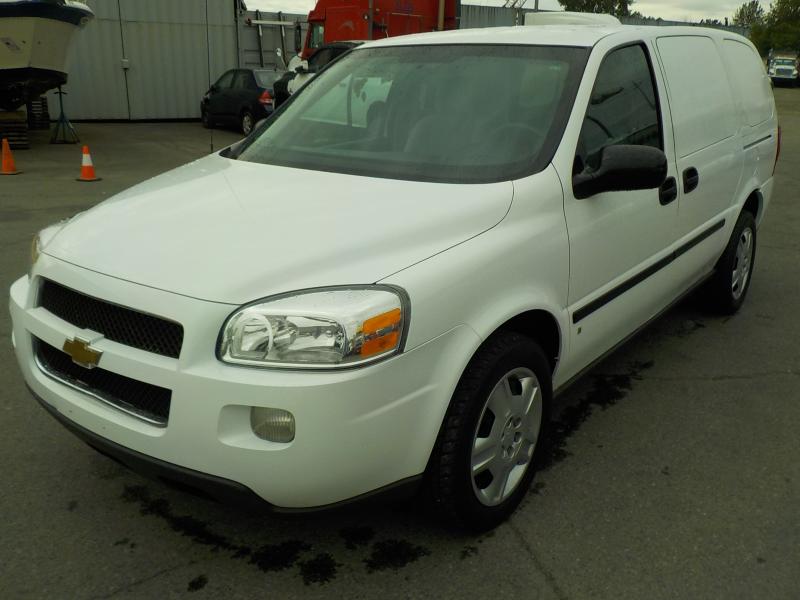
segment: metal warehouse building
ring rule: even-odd
[[[73,120],[134,120],[199,118],[199,105],[202,94],[225,71],[236,66],[283,65],[274,50],[283,46],[290,56],[294,54],[292,28],[296,20],[305,20],[305,15],[258,15],[263,19],[287,21],[287,27],[250,27],[245,24],[245,18],[256,14],[243,12],[239,0],[84,0],[95,13],[95,19],[76,35],[68,57],[69,83],[63,88],[68,94],[64,100],[66,114]],[[52,110],[59,105],[53,91],[47,97]],[[259,28],[261,32],[261,47],[264,52],[259,52]]]
[[[95,13],[95,19],[76,35],[68,59],[69,81],[64,89],[68,94],[63,101],[68,118],[75,120],[119,120],[198,119],[200,99],[211,83],[228,69],[240,66],[283,66],[294,53],[294,25],[298,22],[305,26],[306,15],[247,12],[242,0],[83,0]],[[461,9],[460,28],[510,26],[523,22],[526,10],[463,4]],[[286,22],[287,26],[271,25],[260,27],[246,25],[247,18]],[[52,90],[47,96],[54,117],[58,101]],[[634,20],[630,23],[668,25],[685,23]],[[275,53],[280,47],[283,59]]]

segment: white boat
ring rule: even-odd
[[[92,10],[83,3],[70,0],[0,0],[0,109],[13,110],[50,89],[63,85],[67,81],[66,64],[68,46],[76,30],[86,25],[94,16]]]

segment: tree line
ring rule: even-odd
[[[739,7],[733,17],[734,24],[750,28],[750,39],[764,56],[771,50],[800,50],[800,0],[775,0],[766,12],[758,0],[750,0]]]
[[[766,11],[759,0],[748,0],[737,9],[731,19],[726,18],[722,21],[715,19],[702,20],[701,24],[720,25],[730,24],[750,29],[750,39],[764,56],[771,50],[789,50],[800,51],[800,0],[774,0]],[[570,11],[611,14],[620,17],[645,17],[640,13],[632,9],[635,0],[558,0],[564,9]]]

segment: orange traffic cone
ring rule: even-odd
[[[97,178],[88,146],[84,145],[82,151],[82,157],[81,174],[77,181],[87,182],[98,181],[102,178]]]
[[[2,138],[2,167],[0,170],[0,174],[5,175],[15,175],[20,173],[20,171],[16,170],[14,159],[7,138]]]

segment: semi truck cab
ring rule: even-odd
[[[460,0],[319,0],[308,16],[308,29],[300,57],[306,59],[324,44],[341,41],[381,39],[394,36],[443,30],[457,29],[460,12]]]

